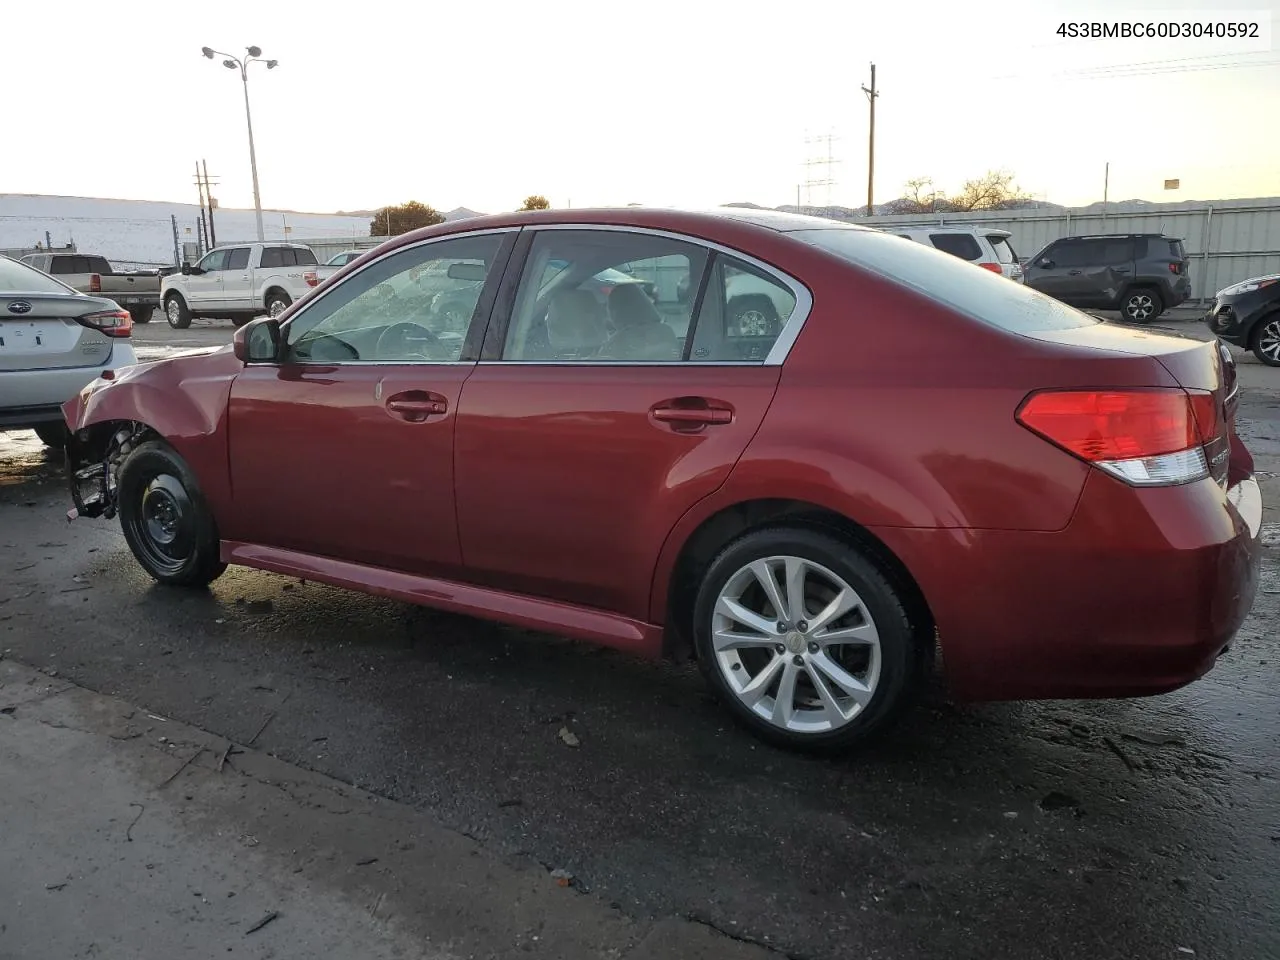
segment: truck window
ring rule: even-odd
[[[309,248],[294,248],[297,266],[309,266],[318,265],[318,261],[313,251]]]
[[[104,257],[96,256],[87,256],[80,258],[84,264],[84,269],[76,272],[89,273],[96,273],[106,275],[113,273],[110,263]]]
[[[246,247],[234,248],[229,251],[225,269],[230,271],[247,269],[249,261],[250,248]]]

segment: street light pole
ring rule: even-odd
[[[224,56],[223,65],[230,69],[238,69],[241,76],[244,94],[256,220],[257,237],[260,242],[265,240],[256,156],[251,117],[251,113],[247,82],[247,68],[251,62],[264,62],[269,70],[278,66],[278,60],[265,60],[261,58],[261,49],[255,45],[246,48],[248,56],[242,59],[206,47],[202,47],[202,55],[211,60],[215,55]]]

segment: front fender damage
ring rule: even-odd
[[[116,421],[97,424],[72,432],[67,444],[66,457],[69,485],[74,506],[67,514],[68,523],[78,517],[113,519],[116,515],[118,506],[118,476],[120,467],[131,451],[153,433],[145,424],[132,421]]]

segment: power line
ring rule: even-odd
[[[1126,64],[1103,65],[1053,73],[1025,72],[1001,75],[990,78],[996,80],[1033,79],[1101,79],[1159,75],[1189,72],[1242,69],[1280,65],[1280,58],[1246,60],[1239,54],[1222,54],[1199,57],[1175,58]]]

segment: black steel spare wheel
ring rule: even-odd
[[[177,453],[161,442],[151,441],[136,447],[121,467],[119,482],[119,508],[123,532],[136,559],[153,578],[162,583],[191,586],[205,586],[226,569],[219,559],[219,544],[214,521],[190,469]]]

